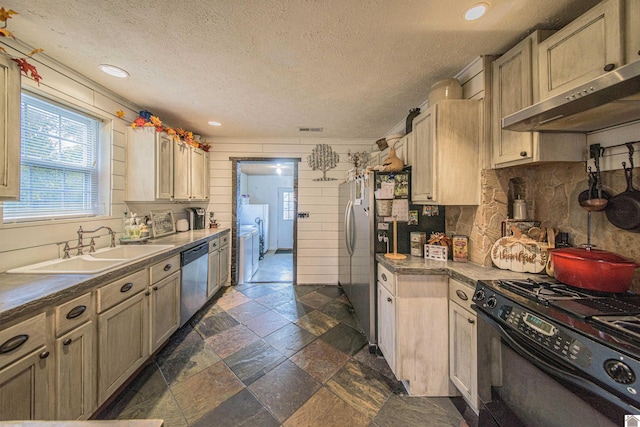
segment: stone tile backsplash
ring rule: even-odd
[[[588,188],[587,177],[584,163],[566,163],[562,162],[482,171],[481,182],[482,193],[480,206],[458,206],[446,207],[446,228],[449,233],[469,235],[470,239],[470,261],[486,266],[491,265],[490,250],[492,245],[501,235],[501,224],[508,216],[513,198],[518,194],[526,200],[529,219],[541,221],[543,227],[550,227],[569,233],[571,244],[579,245],[587,242],[587,212],[578,205],[578,195]],[[591,242],[599,248],[617,253],[640,262],[640,233],[633,233],[618,228],[609,223],[604,212],[593,212],[592,218]],[[623,192],[626,188],[623,170],[602,172],[603,187],[613,195]],[[634,188],[640,188],[640,167],[634,168]],[[633,290],[640,291],[640,268],[634,276]]]

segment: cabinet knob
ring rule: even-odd
[[[72,319],[77,317],[81,315],[86,311],[87,307],[84,305],[79,305],[70,310],[66,316],[67,319]]]
[[[146,291],[145,294],[147,296],[151,295],[150,294],[150,291]]]
[[[169,263],[164,266],[164,271],[168,271],[172,268],[172,264]]]
[[[50,352],[45,350],[41,353],[40,353],[39,357],[42,359],[46,359],[50,354]]]
[[[468,300],[468,297],[465,292],[459,289],[455,291],[457,292],[456,293],[459,298],[465,301]]]
[[[133,283],[129,282],[125,284],[120,288],[120,292],[124,293],[129,291],[133,286]]]
[[[527,152],[525,151],[521,151],[520,154],[521,157],[525,157],[527,156]]]
[[[70,338],[68,338],[63,341],[63,345],[66,346],[70,345],[72,343],[72,339]]]
[[[468,318],[468,322],[471,324],[474,324],[475,322],[476,321],[470,318]]]
[[[158,290],[158,286],[153,286],[153,290],[156,291]]]
[[[604,65],[604,71],[608,72],[613,70],[615,68],[615,64],[611,63]]]
[[[4,342],[0,347],[0,354],[5,354],[17,349],[23,345],[29,339],[29,335],[25,334],[21,334],[13,337]]]
[[[387,280],[387,278],[385,274],[383,272],[381,275],[381,278],[384,279],[382,280],[386,282]]]
[[[391,297],[387,297],[387,302],[392,302],[392,298]]]
[[[430,195],[428,195],[427,198],[428,200],[432,200],[433,197]]]

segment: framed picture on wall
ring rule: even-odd
[[[150,215],[153,226],[152,225],[153,236],[154,238],[172,234],[176,232],[174,219],[172,210],[165,210],[163,211],[150,211]]]

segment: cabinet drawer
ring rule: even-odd
[[[229,233],[226,233],[218,239],[220,239],[220,247],[222,247],[228,245],[229,241]]]
[[[109,308],[147,288],[148,284],[148,274],[146,269],[145,269],[116,281],[110,284],[98,289],[97,293],[98,307],[98,312],[101,312]]]
[[[453,279],[449,279],[449,300],[454,301],[459,305],[473,313],[476,313],[471,307],[472,303],[473,303],[472,299],[475,289],[469,285],[463,283]]]
[[[0,331],[0,368],[6,366],[24,355],[29,353],[41,346],[45,345],[46,339],[46,317],[44,312],[38,315],[4,330]]]
[[[220,240],[219,238],[215,238],[209,241],[209,252],[213,252],[219,249],[220,245]]]
[[[94,306],[91,292],[77,298],[59,306],[55,310],[56,336],[59,336],[84,323],[92,318],[94,311]]]
[[[385,288],[386,288],[388,292],[395,296],[396,290],[395,286],[396,284],[395,274],[390,272],[387,268],[385,268],[382,264],[378,263],[377,279],[380,284]]]
[[[175,272],[180,270],[180,254],[176,254],[176,255],[172,257],[158,263],[152,266],[150,271],[151,277],[151,283],[154,283],[167,277]]]

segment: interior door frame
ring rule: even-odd
[[[240,204],[240,175],[238,171],[239,164],[243,162],[262,163],[293,163],[293,180],[294,204],[293,235],[292,274],[292,284],[297,285],[297,237],[298,203],[298,164],[303,160],[300,158],[278,157],[229,157],[232,164],[232,215],[233,217],[231,229],[231,260],[230,281],[233,286],[238,283],[237,258],[237,251],[239,247],[239,236],[238,231],[239,225],[238,212],[238,208]]]

